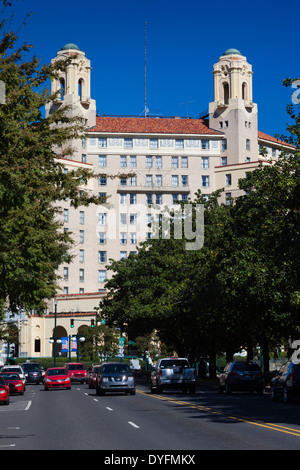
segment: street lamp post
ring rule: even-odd
[[[56,366],[56,362],[57,346],[56,328],[57,314],[57,300],[55,297],[54,301],[54,305],[55,309],[54,315],[55,319],[54,324],[54,367]]]

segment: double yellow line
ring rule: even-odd
[[[243,422],[275,431],[284,433],[295,436],[300,438],[300,428],[299,430],[292,428],[279,425],[272,423],[265,422],[260,420],[251,419],[236,415],[228,414],[221,410],[216,409],[209,407],[202,406],[197,404],[179,400],[177,400],[157,394],[148,395],[150,394],[148,393],[137,389],[137,393],[149,396],[165,401],[184,406],[201,411],[206,412],[217,415],[224,416],[230,419],[238,421]]]

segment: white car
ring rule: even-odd
[[[20,377],[24,382],[25,384],[26,379],[24,371],[22,367],[23,366],[17,365],[4,365],[1,370],[1,372],[11,372],[18,373]]]

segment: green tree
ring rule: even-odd
[[[63,232],[58,221],[59,210],[59,202],[68,198],[75,207],[101,202],[100,198],[80,193],[80,188],[93,176],[92,172],[80,168],[65,175],[63,165],[59,157],[72,154],[71,142],[81,137],[84,130],[77,118],[66,118],[67,107],[61,107],[47,118],[43,117],[43,107],[55,97],[48,92],[46,86],[48,81],[57,76],[57,71],[65,69],[66,63],[59,61],[54,65],[41,65],[36,56],[27,59],[32,47],[25,44],[16,48],[17,35],[5,29],[9,20],[3,18],[0,23],[0,29],[2,36],[0,40],[0,78],[6,85],[6,95],[5,104],[0,104],[0,157],[1,161],[0,176],[0,301],[7,301],[13,310],[18,306],[43,311],[45,304],[44,299],[54,296],[57,286],[56,270],[63,260],[68,259],[67,250],[72,242],[71,235]],[[58,156],[54,151],[55,146],[64,149]]]

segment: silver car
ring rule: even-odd
[[[101,366],[96,378],[96,395],[103,395],[107,392],[124,392],[127,394],[135,395],[135,382],[134,377],[130,368],[128,364],[126,363],[108,362],[110,363],[103,363]]]

